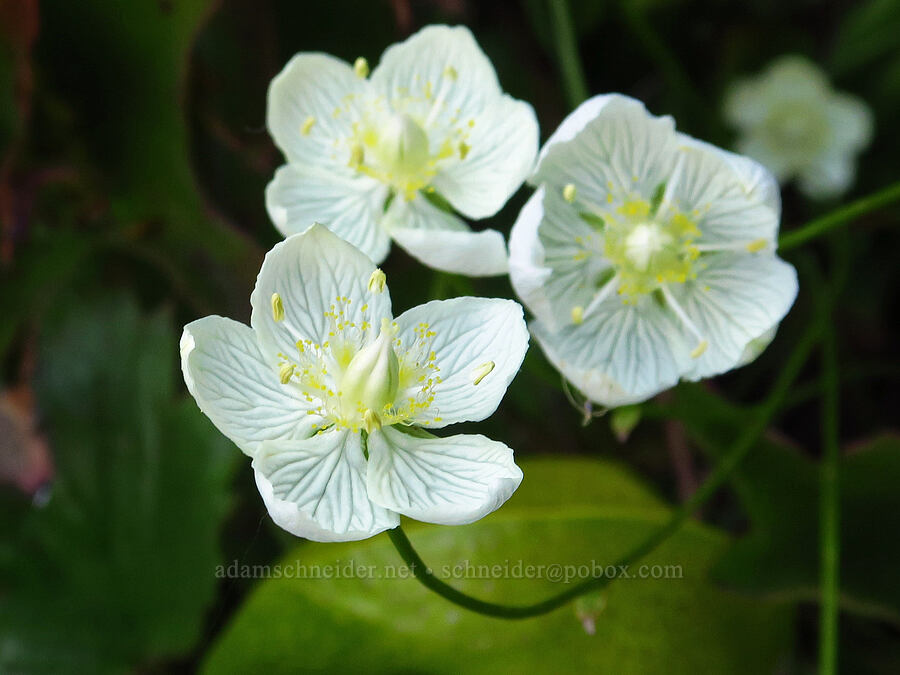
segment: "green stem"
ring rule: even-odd
[[[589,93],[581,62],[578,53],[578,47],[567,0],[548,0],[552,27],[557,50],[557,56],[568,102],[571,108],[575,108],[588,97]]]
[[[838,464],[839,458],[838,425],[839,385],[836,338],[830,321],[823,333],[822,355],[823,359],[823,377],[822,428],[824,450],[821,468],[820,512],[821,594],[819,640],[819,672],[823,675],[833,675],[837,672],[840,529]]]
[[[548,613],[589,592],[605,588],[617,577],[622,569],[626,569],[653,551],[680,528],[725,482],[762,435],[781,404],[807,358],[822,328],[817,320],[798,343],[768,396],[759,407],[754,418],[706,480],[692,497],[673,512],[669,520],[638,545],[613,564],[614,574],[590,578],[558,594],[540,602],[528,605],[508,605],[481,600],[465,594],[437,578],[415,550],[402,528],[398,527],[388,532],[391,541],[413,574],[424,586],[453,603],[480,614],[507,619],[523,619]]]
[[[813,220],[798,228],[783,234],[779,240],[779,250],[785,251],[796,247],[856,218],[900,199],[900,181],[899,181],[879,191],[861,198]]]

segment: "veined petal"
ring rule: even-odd
[[[395,107],[424,120],[428,118],[435,103],[440,105],[434,116],[433,125],[450,126],[451,117],[464,121],[475,118],[502,93],[494,69],[467,27],[427,26],[404,41],[386,49],[370,79],[373,87],[391,101]]]
[[[357,249],[322,226],[315,224],[304,233],[293,235],[276,245],[265,257],[251,299],[251,325],[257,333],[263,353],[267,355],[295,354],[297,340],[308,339],[319,344],[327,341],[335,326],[333,305],[344,309],[343,323],[351,322],[361,327],[364,322],[373,328],[368,334],[373,340],[381,319],[391,317],[390,295],[386,287],[378,291],[369,291],[369,280],[376,268],[370,259]],[[278,321],[273,315],[271,299],[277,292],[284,309],[284,318]]]
[[[383,507],[421,521],[449,525],[471,523],[494,511],[508,499],[520,484],[523,474],[514,462],[513,451],[505,445],[480,435],[458,435],[447,438],[439,438],[412,430],[405,433],[390,426],[370,435],[368,439],[369,462],[367,485],[370,499]]]
[[[625,304],[616,296],[601,303],[580,325],[571,325],[556,331],[551,330],[540,320],[530,323],[531,332],[552,364],[587,397],[600,404],[612,407],[643,401],[676,383],[684,369],[688,367],[690,349],[673,317],[650,296],[642,296],[632,304]]]
[[[732,244],[747,243],[762,239],[772,242],[777,235],[780,216],[780,200],[776,200],[777,191],[766,178],[766,172],[760,167],[755,167],[745,158],[734,159],[734,155],[682,134],[678,134],[679,153],[683,155],[680,175],[672,190],[675,202],[673,206],[693,220],[702,232],[698,242],[705,244]]]
[[[377,181],[365,176],[349,178],[343,175],[310,169],[303,165],[287,164],[277,170],[274,178],[267,187],[265,195],[267,209],[272,220],[281,233],[286,236],[305,231],[312,224],[318,222],[359,249],[376,263],[383,261],[389,251],[390,237],[378,223],[387,193],[387,188]]]
[[[708,345],[702,355],[690,362],[683,375],[688,379],[698,379],[721,373],[736,367],[741,361],[749,344],[769,331],[779,323],[793,304],[798,290],[796,272],[793,267],[771,254],[759,254],[726,252],[705,256],[695,279],[682,284],[673,285],[668,288]],[[686,341],[693,338],[682,326]]]
[[[550,327],[557,328],[571,322],[571,311],[575,306],[587,307],[609,274],[610,263],[603,255],[603,236],[587,224],[578,214],[576,209],[565,201],[560,190],[541,186],[524,206],[512,230],[510,242],[510,277],[514,288],[532,312]]]
[[[332,430],[301,440],[268,442],[263,444],[253,464],[258,489],[274,522],[282,528],[297,536],[320,542],[347,541],[363,539],[399,525],[399,516],[371,502],[366,491],[366,462],[359,433]]]
[[[708,150],[719,155],[733,169],[744,192],[749,199],[763,204],[780,215],[781,209],[781,199],[778,181],[771,171],[763,164],[747,156],[731,152],[692,137],[679,133],[678,138],[681,143]]]
[[[368,81],[357,76],[347,63],[324,53],[301,53],[294,56],[270,84],[267,105],[267,126],[276,144],[290,162],[304,165],[308,167],[321,166],[350,176],[354,172],[347,167],[350,147],[336,149],[333,141],[351,137],[353,123],[358,118],[356,106],[360,98],[371,96],[372,89]]]
[[[560,190],[567,184],[573,184],[581,195],[580,199],[589,201],[601,208],[614,208],[633,195],[650,196],[672,174],[675,158],[675,143],[674,122],[670,116],[656,117],[649,114],[641,102],[621,95],[607,95],[584,102],[563,124],[543,148],[536,173],[532,180],[534,184],[546,183],[548,188]],[[595,113],[591,119],[584,121],[589,112]]]
[[[511,230],[509,245],[509,271],[511,283],[516,293],[531,311],[541,317],[549,317],[553,315],[553,308],[544,288],[553,271],[545,265],[545,251],[538,234],[544,215],[543,203],[545,187],[540,187],[531,196],[521,210]]]
[[[501,208],[533,170],[538,147],[538,125],[532,106],[504,95],[485,109],[478,117],[466,141],[469,150],[462,161],[452,163],[438,173],[433,182],[438,191],[460,212],[470,218],[479,219],[493,216]]]
[[[495,230],[472,231],[457,217],[435,206],[422,196],[417,196],[409,202],[399,196],[394,199],[383,221],[383,225],[395,241],[411,255],[430,267],[444,271],[475,276],[492,276],[507,273],[507,252],[503,236]]]
[[[397,337],[400,341],[399,353],[415,344],[417,327],[424,323],[431,334],[425,353],[433,351],[441,380],[434,387],[432,405],[413,419],[415,423],[437,428],[458,422],[483,420],[495,411],[521,364],[527,349],[528,335],[521,306],[510,300],[461,297],[448,300],[433,301],[410,309],[395,320],[399,328]]]
[[[298,395],[296,390],[280,384],[276,361],[268,362],[261,353],[253,330],[244,324],[218,316],[209,316],[186,325],[181,340],[181,365],[187,387],[201,409],[220,431],[233,441],[246,454],[254,457],[261,442],[270,439],[303,439],[313,433],[312,425],[320,422],[320,417],[308,414],[309,404]]]

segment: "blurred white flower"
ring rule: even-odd
[[[781,183],[797,177],[800,189],[810,198],[824,198],[838,195],[851,186],[855,175],[856,155],[871,143],[873,121],[870,109],[861,99],[832,90],[824,72],[813,63],[800,56],[785,56],[775,61],[759,76],[737,82],[726,95],[725,117],[741,132],[736,149],[760,162],[772,171]]]
[[[672,118],[651,116],[639,101],[620,95],[603,95],[586,101],[564,121],[542,150],[533,182],[539,187],[518,216],[510,238],[510,274],[514,288],[536,317],[530,328],[551,362],[591,400],[611,407],[641,401],[675,384],[681,378],[693,380],[728,371],[756,357],[792,304],[798,290],[795,270],[775,255],[780,209],[778,186],[767,171],[752,160],[729,153],[675,131]]]
[[[299,53],[271,83],[268,96],[268,129],[287,159],[266,190],[266,206],[276,227],[286,236],[304,229],[312,222],[321,222],[379,263],[388,255],[391,239],[425,264],[440,270],[476,275],[493,275],[506,273],[506,249],[502,234],[491,229],[475,233],[452,210],[474,220],[492,216],[501,208],[533,169],[538,144],[538,126],[531,105],[503,94],[491,63],[465,27],[430,26],[386,50],[369,79],[367,61],[359,58],[353,66],[323,53]]]
[[[181,340],[182,371],[189,390],[212,423],[252,458],[257,485],[273,521],[291,533],[317,541],[358,540],[399,525],[399,514],[434,523],[455,524],[473,522],[499,507],[516,489],[523,477],[508,447],[479,435],[433,436],[418,427],[440,428],[457,422],[482,420],[493,413],[522,362],[529,338],[519,304],[501,299],[459,298],[417,306],[392,321],[390,297],[383,273],[362,253],[318,224],[276,245],[265,258],[251,299],[251,327],[216,315],[187,324]]]

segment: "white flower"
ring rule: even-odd
[[[399,525],[399,514],[434,523],[455,524],[473,522],[499,507],[515,490],[523,477],[508,447],[479,435],[434,436],[417,427],[441,428],[457,422],[482,420],[494,412],[523,359],[529,338],[520,306],[511,300],[460,298],[423,304],[392,320],[390,297],[383,274],[365,255],[324,228],[317,225],[276,245],[265,258],[251,299],[251,327],[214,315],[186,325],[181,342],[182,371],[189,390],[204,413],[252,459],[258,488],[275,523],[293,534],[317,541],[358,540]]]
[[[590,98],[568,117],[543,148],[533,181],[540,187],[521,211],[510,238],[510,275],[516,291],[537,317],[530,328],[551,362],[590,399],[613,407],[641,401],[685,378],[693,380],[724,372],[756,357],[794,301],[797,290],[795,269],[774,255],[781,207],[777,186],[769,173],[756,163],[676,132],[671,117],[652,117],[639,102],[619,94]]]
[[[726,95],[725,116],[740,132],[737,150],[759,161],[772,171],[781,183],[798,176],[800,189],[810,197],[821,198],[838,195],[852,184],[855,172],[855,156],[870,143],[873,125],[871,112],[863,101],[855,97],[832,90],[825,74],[814,64],[800,56],[786,56],[775,61],[759,77],[738,81]]]
[[[268,129],[287,159],[265,191],[267,207],[275,226],[287,236],[318,221],[380,263],[388,254],[391,238],[417,259],[436,269],[473,275],[493,275],[506,273],[506,249],[502,234],[491,229],[475,233],[449,207],[474,220],[494,216],[532,171],[537,151],[538,127],[531,105],[503,94],[491,63],[465,27],[432,26],[387,49],[369,79],[366,61],[358,58],[355,67],[324,53],[299,53],[271,83],[268,98]]]

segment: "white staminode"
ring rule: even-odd
[[[188,388],[202,410],[224,434],[252,458],[258,488],[275,523],[294,534],[321,542],[360,539],[399,525],[398,513],[437,524],[469,523],[498,508],[518,486],[522,477],[509,447],[479,435],[433,436],[419,427],[440,428],[457,422],[481,420],[493,413],[522,362],[529,340],[520,305],[510,300],[467,298],[431,302],[411,309],[394,319],[384,273],[359,251],[323,227],[317,226],[287,238],[266,255],[252,298],[251,327],[214,315],[186,325],[181,343],[182,369]]]
[[[288,162],[277,171],[266,192],[267,207],[274,224],[286,236],[304,229],[311,222],[321,222],[379,263],[387,256],[391,239],[424,263],[437,269],[473,275],[504,274],[508,269],[503,235],[491,229],[475,233],[453,211],[475,220],[493,216],[531,173],[537,152],[538,129],[532,106],[503,94],[491,63],[465,27],[430,26],[386,50],[370,77],[366,59],[358,59],[353,66],[323,53],[298,53],[271,83],[268,98],[268,129]]]
[[[810,197],[823,198],[838,195],[852,185],[855,173],[856,155],[872,141],[872,112],[861,99],[832,89],[824,72],[813,63],[800,56],[784,56],[775,61],[760,76],[739,81],[728,92],[725,103],[725,116],[741,132],[737,145],[738,150],[764,164],[782,182],[798,177],[800,189]]]
[[[650,116],[640,102],[620,95],[606,95],[587,100],[563,122],[542,150],[533,182],[538,188],[518,217],[510,239],[510,274],[514,288],[536,317],[531,330],[552,363],[591,400],[612,407],[642,401],[684,378],[693,380],[727,371],[756,357],[774,336],[774,329],[793,303],[797,290],[795,270],[775,256],[780,210],[779,190],[771,175],[754,161],[729,153],[676,132],[671,118]]]

